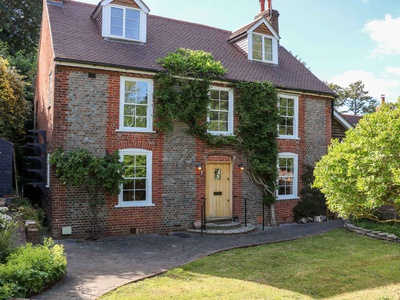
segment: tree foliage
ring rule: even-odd
[[[351,113],[355,115],[360,115],[369,113],[373,113],[378,104],[378,101],[372,97],[368,95],[369,92],[365,90],[365,86],[361,80],[355,82],[350,84],[348,87],[344,88],[332,83],[326,84],[337,94],[337,98],[335,101],[335,108],[339,109],[346,113]]]
[[[98,220],[98,212],[101,206],[105,204],[104,192],[113,195],[119,194],[121,185],[123,181],[123,167],[119,160],[119,155],[117,152],[111,155],[107,153],[104,157],[97,157],[92,154],[86,149],[80,149],[72,151],[65,151],[58,149],[51,155],[50,162],[56,166],[56,174],[59,179],[66,184],[72,186],[83,187],[89,199],[89,205],[92,215],[92,221],[91,236],[95,238],[95,231]]]
[[[14,68],[10,68],[7,60],[0,57],[0,137],[17,143],[25,131],[24,126],[28,116],[30,107],[24,96],[24,88],[25,84],[22,77]]]
[[[235,148],[244,155],[247,160],[247,169],[251,178],[263,193],[265,202],[271,204],[272,218],[271,223],[275,224],[274,208],[277,173],[277,126],[279,119],[277,108],[277,95],[274,87],[269,83],[251,82],[241,82],[230,85],[235,91],[235,104],[236,112],[239,122],[234,136],[222,136],[212,135],[207,132],[208,126],[206,122],[210,103],[210,88],[213,79],[221,78],[227,71],[219,62],[215,62],[213,56],[208,52],[183,49],[179,49],[157,61],[167,70],[158,74],[155,79],[155,95],[157,119],[157,127],[162,130],[173,130],[173,120],[178,120],[188,124],[190,133],[208,143],[216,146],[223,145],[229,145]]]
[[[383,105],[379,112],[364,116],[355,129],[348,131],[342,143],[335,139],[329,149],[328,154],[317,163],[315,170],[315,181],[314,186],[320,188],[326,197],[330,210],[339,212],[342,217],[367,218],[378,221],[382,221],[377,212],[380,207],[387,205],[393,206],[399,215],[400,211],[400,104]],[[400,222],[400,219],[387,221]]]
[[[6,42],[10,49],[10,54],[13,55],[21,50],[28,54],[36,51],[39,38],[39,34],[42,9],[42,1],[38,0],[0,0],[0,40]]]

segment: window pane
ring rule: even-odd
[[[123,23],[123,19],[121,18],[112,17],[111,20],[111,26],[121,27],[122,29]]]
[[[219,120],[222,121],[226,121],[227,123],[228,119],[228,113],[226,112],[220,112],[219,115]]]
[[[257,34],[253,34],[252,37],[253,41],[253,45],[255,43],[261,44],[262,42],[262,36]]]
[[[123,18],[123,9],[112,7],[111,10],[111,15],[112,17],[116,17]]]
[[[125,24],[127,29],[134,29],[138,31],[139,31],[139,23],[138,21],[130,20],[126,20]]]
[[[260,51],[255,51],[253,48],[253,59],[258,60],[262,60],[262,52]]]
[[[147,126],[147,118],[145,117],[137,117],[136,119],[136,123],[135,127],[140,128],[146,128]]]
[[[133,191],[123,191],[123,201],[133,201],[134,199],[134,195]]]
[[[228,111],[229,109],[229,102],[227,101],[221,101],[220,104],[220,110],[224,110]]]
[[[140,189],[142,190],[146,189],[146,179],[137,179],[139,180],[135,180],[135,187],[136,189]]]
[[[147,94],[142,93],[138,93],[137,96],[136,103],[141,104],[147,104]]]
[[[211,111],[210,114],[210,120],[218,120],[218,112],[216,111]]]
[[[227,91],[220,91],[220,100],[229,100],[229,92]]]
[[[137,20],[137,22],[140,18],[140,12],[137,10],[133,10],[127,9],[126,12],[126,18],[132,20]]]
[[[218,128],[218,121],[210,121],[208,125],[208,129],[211,131],[219,131]]]
[[[217,131],[228,131],[228,122],[219,122],[219,130]]]
[[[130,29],[126,29],[125,33],[125,37],[129,39],[133,39],[138,40],[139,38],[139,32],[138,30]]]
[[[212,90],[211,89],[210,94],[211,99],[219,99],[219,91],[217,90]]]
[[[211,100],[210,105],[210,109],[214,110],[218,110],[219,108],[219,101],[217,101]]]
[[[134,193],[135,197],[135,201],[146,201],[146,191],[144,190],[136,190]]]
[[[133,117],[129,116],[130,117],[126,116],[124,118],[124,127],[135,127],[135,121]]]
[[[110,34],[113,35],[118,36],[122,36],[122,27],[117,27],[111,26],[110,30]]]

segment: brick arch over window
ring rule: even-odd
[[[153,151],[155,147],[155,144],[151,142],[146,141],[130,140],[128,141],[119,141],[118,144],[118,149],[143,149]]]

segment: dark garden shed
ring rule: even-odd
[[[0,138],[0,195],[13,194],[13,143],[6,140]]]

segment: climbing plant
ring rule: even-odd
[[[72,151],[65,151],[61,149],[57,149],[50,157],[50,162],[56,166],[56,174],[59,179],[66,184],[72,186],[82,187],[88,197],[88,202],[92,216],[91,229],[91,238],[96,238],[95,230],[98,224],[98,216],[100,208],[105,204],[104,192],[114,195],[119,194],[121,185],[123,181],[123,166],[119,161],[119,153],[111,154],[107,153],[104,157],[97,157],[86,149],[79,149]]]
[[[157,120],[155,125],[161,130],[173,130],[173,121],[178,120],[185,123],[189,126],[189,132],[195,136],[213,145],[230,145],[234,147],[246,157],[249,176],[263,193],[263,202],[271,205],[271,223],[275,225],[274,203],[276,199],[277,161],[278,148],[277,141],[277,126],[280,118],[277,109],[277,95],[273,85],[265,82],[243,82],[233,83],[229,86],[235,90],[235,112],[239,122],[234,135],[230,136],[218,136],[207,133],[207,117],[210,100],[209,94],[212,80],[221,79],[227,71],[220,62],[216,62],[212,54],[202,51],[183,49],[178,49],[157,61],[166,69],[155,76],[155,94]]]
[[[235,84],[236,98],[236,112],[239,118],[239,123],[237,129],[237,135],[239,142],[239,149],[243,153],[247,160],[247,171],[255,184],[260,188],[263,193],[263,200],[265,204],[269,204],[271,209],[271,224],[276,225],[275,216],[276,186],[277,176],[277,157],[278,153],[277,132],[277,128],[280,118],[277,108],[277,95],[274,86],[270,83],[262,82],[240,82]]]

